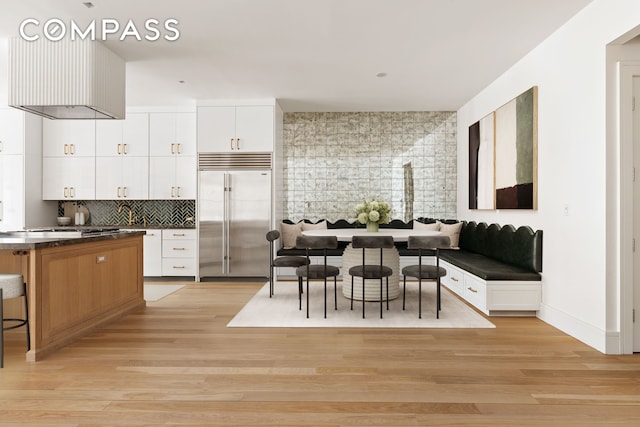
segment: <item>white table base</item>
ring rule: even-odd
[[[342,292],[345,297],[351,299],[351,275],[349,275],[349,269],[354,266],[362,264],[362,249],[354,249],[350,243],[345,249],[343,256],[343,264],[341,270],[343,278]],[[393,248],[383,249],[383,264],[389,267],[393,270],[393,275],[389,277],[389,299],[396,299],[400,294],[399,280],[400,268],[400,258],[397,249]],[[369,279],[365,281],[365,292],[364,299],[367,301],[380,301],[380,280]],[[366,264],[379,264],[380,260],[380,249],[366,249],[365,256],[365,260]],[[353,299],[358,300],[363,300],[362,283],[362,278],[354,277],[354,284]],[[386,300],[386,279],[383,279],[383,285],[382,289],[383,295],[382,301]]]

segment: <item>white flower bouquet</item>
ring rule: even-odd
[[[380,224],[389,223],[391,219],[391,206],[385,201],[374,199],[369,201],[365,200],[356,206],[355,211],[357,221],[362,224],[367,224],[371,223]]]

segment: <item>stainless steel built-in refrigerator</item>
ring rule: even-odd
[[[269,268],[269,247],[265,236],[270,227],[271,205],[271,172],[267,170],[204,170],[200,169],[199,175],[198,217],[199,223],[199,274],[200,278],[213,277],[267,277]]]

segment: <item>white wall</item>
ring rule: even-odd
[[[616,171],[607,170],[607,99],[617,95],[607,92],[606,45],[640,24],[640,3],[636,0],[596,0],[465,105],[458,112],[458,218],[502,224],[525,225],[544,230],[543,255],[543,306],[539,314],[540,318],[601,351],[606,351],[608,311],[617,310],[613,303],[606,306],[607,286],[619,286],[607,273],[606,251],[608,242],[606,222],[607,179],[614,179]],[[534,85],[538,85],[538,211],[477,211],[468,209],[468,126]]]

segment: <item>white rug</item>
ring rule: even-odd
[[[442,307],[439,320],[435,315],[435,286],[431,283],[423,284],[422,311],[422,319],[418,319],[417,283],[407,283],[407,293],[406,310],[402,311],[402,291],[399,297],[390,302],[389,312],[384,305],[383,319],[380,319],[379,302],[366,302],[366,318],[362,320],[362,301],[354,301],[354,310],[350,311],[350,300],[342,295],[340,282],[338,282],[338,311],[334,310],[333,282],[327,285],[327,318],[323,318],[324,304],[323,290],[324,286],[322,282],[310,282],[310,318],[306,319],[306,295],[303,295],[302,311],[299,310],[297,287],[297,281],[275,283],[275,296],[269,299],[269,284],[265,284],[257,293],[229,323],[227,327],[308,327],[369,328],[491,328],[495,326],[443,287],[441,297]]]
[[[171,294],[184,287],[186,285],[172,285],[168,284],[166,285],[162,284],[160,285],[148,284],[144,284],[144,300],[150,302],[157,301]]]

